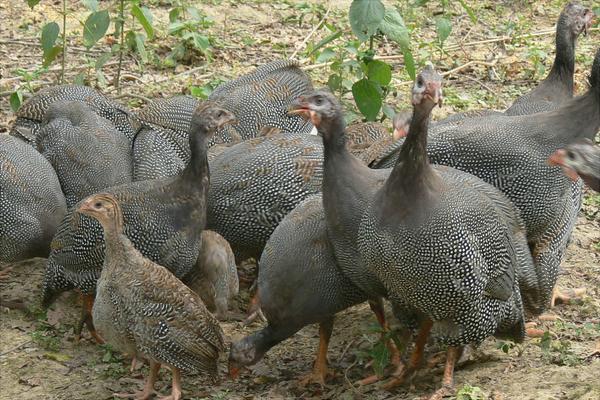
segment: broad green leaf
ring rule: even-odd
[[[73,83],[77,85],[85,85],[85,74],[81,73],[80,73],[75,76]]]
[[[169,13],[169,22],[172,23],[178,20],[181,13],[181,8],[179,7],[174,7]]]
[[[325,62],[335,57],[336,55],[335,51],[331,48],[327,48],[323,50],[319,56],[318,56],[316,61],[320,63]]]
[[[42,0],[27,0],[27,3],[30,8],[32,9]]]
[[[407,49],[403,51],[404,63],[406,70],[413,81],[415,79],[416,75],[416,69],[414,59],[412,54],[410,50],[408,49]]]
[[[386,117],[391,120],[395,114],[395,110],[389,105],[387,104],[383,104],[382,106],[382,110]]]
[[[113,55],[109,52],[98,57],[95,63],[95,67],[94,65],[95,70],[100,70],[106,63],[111,57]]]
[[[363,42],[368,40],[370,36],[375,34],[380,26],[385,14],[385,8],[383,4],[380,0],[353,0],[349,12],[349,19],[352,30],[359,40],[363,41]]]
[[[382,104],[382,100],[377,83],[370,81],[364,78],[352,84],[352,91],[355,102],[358,108],[368,121],[374,121],[378,114]]]
[[[406,27],[402,18],[395,8],[388,8],[386,10],[384,18],[380,25],[379,30],[391,40],[392,40],[400,45],[401,49],[409,48],[410,44],[410,40],[409,31]]]
[[[171,36],[172,35],[177,33],[184,29],[185,29],[186,25],[185,23],[180,21],[177,21],[170,24],[169,23],[168,32]]]
[[[147,63],[148,61],[148,56],[147,52],[145,48],[145,39],[144,35],[143,35],[139,33],[135,34],[135,41],[136,49],[143,63]]]
[[[44,54],[50,51],[54,46],[59,34],[60,30],[59,25],[55,22],[51,22],[44,25],[42,29],[41,38],[41,43]]]
[[[194,20],[198,21],[202,19],[202,15],[198,8],[194,7],[188,7],[186,10]]]
[[[329,76],[328,80],[327,85],[333,93],[334,92],[338,91],[341,89],[342,85],[342,79],[339,75],[335,74],[333,74]]]
[[[342,31],[337,31],[330,35],[325,38],[319,42],[317,44],[308,55],[309,56],[310,56],[315,53],[319,49],[340,37],[342,35]]]
[[[109,14],[107,10],[102,10],[90,14],[86,20],[84,24],[83,31],[83,39],[84,44],[87,48],[91,48],[95,44],[104,36],[108,28],[110,23],[110,19]]]
[[[43,67],[48,67],[56,58],[61,52],[63,48],[59,46],[55,46],[46,52],[44,52],[43,63]]]
[[[212,88],[208,85],[203,85],[205,86],[191,86],[190,88],[190,92],[192,96],[197,97],[203,99],[207,99],[208,97],[212,92]]]
[[[459,2],[463,8],[467,13],[472,23],[476,23],[477,22],[477,18],[471,7],[467,4],[465,0],[459,0]]]
[[[436,28],[437,36],[439,41],[443,46],[443,44],[451,33],[452,27],[451,22],[447,19],[443,17],[439,17],[436,21]]]
[[[374,81],[378,83],[382,86],[386,86],[390,83],[392,74],[390,65],[382,61],[374,60],[369,62],[367,68],[367,75],[369,80]]]
[[[15,113],[17,111],[22,103],[23,98],[21,92],[17,90],[11,94],[9,100],[12,109]]]
[[[210,43],[208,37],[201,35],[197,33],[193,33],[192,37],[194,46],[195,47],[203,52],[204,52],[210,47]]]
[[[82,0],[82,2],[86,8],[93,12],[99,11],[98,10],[98,0]]]
[[[373,347],[373,349],[369,352],[373,359],[373,368],[377,376],[383,376],[384,369],[389,363],[391,357],[390,352],[388,348],[384,342],[380,341]]]
[[[131,13],[140,23],[148,36],[149,39],[152,39],[154,36],[154,30],[152,24],[153,20],[152,15],[149,9],[145,7],[140,7],[137,5],[133,5],[131,9]]]

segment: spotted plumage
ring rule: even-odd
[[[506,116],[465,120],[459,125],[435,125],[429,131],[427,153],[432,163],[450,166],[475,175],[499,189],[518,207],[527,228],[527,238],[537,271],[541,293],[535,296],[540,301],[535,304],[525,304],[528,309],[536,314],[544,310],[550,300],[552,291],[558,276],[561,261],[576,221],[581,202],[581,181],[572,182],[560,172],[560,168],[547,165],[547,158],[557,149],[565,146],[579,138],[594,138],[600,127],[600,49],[595,56],[590,79],[591,86],[587,93],[569,101],[555,111],[525,116]],[[383,168],[393,166],[397,160],[402,141],[398,141],[374,164]]]
[[[31,147],[15,137],[0,134],[0,261],[7,262],[12,262],[34,257],[46,257],[50,251],[50,243],[58,226],[66,211],[66,203],[56,173],[46,159]]]
[[[100,333],[117,349],[135,356],[142,356],[154,363],[167,365],[174,371],[173,390],[176,397],[181,389],[177,378],[179,370],[190,373],[204,372],[216,379],[218,373],[217,364],[219,355],[224,349],[223,333],[217,321],[206,308],[200,298],[164,267],[151,261],[140,253],[124,234],[122,214],[117,198],[107,193],[101,193],[86,199],[79,204],[77,211],[99,221],[103,228],[106,247],[102,271],[98,282],[96,298],[93,308],[93,318]],[[155,376],[150,375],[149,386],[153,388]]]
[[[17,112],[17,118],[10,132],[11,135],[18,137],[33,145],[42,126],[42,122],[50,105],[58,101],[80,101],[87,104],[92,111],[112,122],[117,130],[132,141],[139,124],[138,120],[123,106],[110,99],[96,90],[86,86],[76,85],[58,85],[40,91],[22,105]]]
[[[49,106],[42,127],[36,137],[36,146],[39,152],[51,163],[57,174],[67,201],[67,206],[71,207],[80,200],[89,195],[108,187],[131,182],[132,172],[131,141],[116,129],[111,122],[92,111],[88,104],[78,101],[57,101]]]
[[[190,137],[191,159],[185,169],[175,177],[131,183],[110,188],[106,190],[120,202],[123,214],[125,234],[145,257],[164,266],[181,279],[194,267],[201,245],[201,234],[206,218],[206,194],[208,190],[209,176],[206,154],[208,139],[220,125],[234,121],[233,115],[207,101],[198,107],[193,117]],[[52,251],[47,262],[44,281],[44,304],[48,305],[62,291],[76,288],[84,294],[93,294],[102,267],[105,244],[100,226],[94,219],[70,211],[64,218],[52,243]]]

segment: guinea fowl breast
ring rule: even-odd
[[[23,104],[17,112],[17,118],[9,133],[33,145],[36,141],[36,137],[42,126],[43,119],[50,105],[58,101],[80,101],[88,105],[93,112],[113,123],[116,129],[132,141],[139,126],[135,116],[124,107],[92,88],[80,85],[58,85],[41,90]]]
[[[50,243],[58,226],[66,211],[66,202],[57,175],[48,161],[32,147],[21,140],[7,135],[0,135],[0,262],[13,262],[35,257],[46,257],[50,251]]]
[[[223,333],[217,321],[206,308],[199,297],[164,267],[144,257],[124,234],[122,213],[116,197],[107,193],[101,193],[86,199],[78,205],[78,211],[98,220],[103,228],[106,248],[102,272],[98,281],[96,301],[93,307],[93,316],[100,333],[116,348],[134,355],[140,355],[149,359],[151,372],[145,390],[140,398],[146,398],[152,393],[158,369],[163,363],[173,370],[172,399],[179,399],[181,395],[180,371],[191,373],[205,372],[215,379],[218,374],[217,364],[220,352],[224,350]]]
[[[38,150],[50,163],[56,171],[69,208],[85,197],[108,187],[131,182],[132,172],[131,141],[116,129],[111,122],[95,113],[87,104],[80,101],[56,101],[49,106],[44,119],[44,124],[36,137],[36,145]]]

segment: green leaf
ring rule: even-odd
[[[323,50],[319,56],[318,56],[316,61],[319,63],[326,62],[336,56],[336,54],[334,50],[330,48],[327,48]]]
[[[342,35],[342,31],[337,31],[323,39],[319,42],[317,44],[307,56],[310,56],[315,53],[319,49],[340,37]]]
[[[10,95],[9,101],[13,112],[16,112],[19,108],[22,103],[23,98],[22,95],[21,91],[17,90]]]
[[[374,121],[381,108],[382,100],[378,85],[378,84],[367,79],[363,78],[352,85],[352,91],[355,102],[358,108],[368,121]]]
[[[60,30],[59,25],[55,22],[51,22],[44,25],[42,29],[41,38],[41,43],[44,55],[52,49],[58,37]]]
[[[113,55],[109,52],[100,56],[96,59],[95,66],[94,65],[95,70],[100,70],[106,63],[111,57]]]
[[[391,120],[395,114],[395,110],[391,106],[387,104],[383,104],[382,109],[383,112],[385,116]]]
[[[373,358],[373,368],[377,376],[383,376],[384,370],[389,363],[391,356],[389,349],[383,341],[379,341],[369,353]]]
[[[145,48],[145,38],[142,34],[138,33],[136,34],[135,35],[135,43],[136,49],[143,63],[147,63],[148,61],[148,56],[147,52]]]
[[[406,27],[402,18],[396,9],[390,8],[386,9],[384,18],[380,25],[379,30],[387,37],[400,45],[401,49],[409,48],[410,42],[409,30]]]
[[[180,21],[177,21],[170,24],[169,23],[168,29],[168,33],[171,35],[176,34],[182,30],[185,29],[186,25],[185,23]]]
[[[94,12],[89,15],[84,24],[83,31],[83,40],[84,44],[87,48],[91,48],[95,44],[104,36],[108,28],[110,23],[110,19],[109,14],[107,10],[100,11]]]
[[[48,67],[56,58],[62,51],[62,47],[58,46],[55,46],[48,51],[44,52],[43,63],[43,67]]]
[[[80,73],[75,76],[73,83],[77,85],[85,85],[85,75],[82,73]]]
[[[464,1],[466,0],[459,0],[459,2],[463,8],[467,13],[472,23],[476,23],[477,22],[477,18],[471,7]]]
[[[27,3],[30,8],[32,9],[42,0],[27,0]]]
[[[363,41],[367,41],[370,37],[376,33],[385,15],[385,7],[380,0],[353,0],[349,12],[349,19],[352,30],[359,40]]]
[[[410,50],[406,48],[403,52],[404,61],[405,67],[411,79],[414,80],[416,76],[416,69],[414,59],[412,54]]]
[[[369,80],[374,81],[378,83],[382,86],[387,86],[391,81],[392,74],[390,65],[382,61],[374,60],[369,62],[367,68],[367,76]]]
[[[131,13],[140,23],[148,36],[149,39],[152,39],[154,36],[154,30],[152,24],[153,19],[151,13],[149,9],[145,7],[140,7],[137,5],[132,5]]]
[[[333,74],[329,76],[328,80],[327,85],[333,93],[334,92],[338,91],[341,89],[342,85],[342,77],[336,74]]]
[[[203,52],[204,52],[210,47],[210,43],[208,37],[201,35],[197,33],[193,33],[192,37],[192,41],[195,47]]]
[[[93,12],[99,11],[98,10],[98,1],[96,0],[82,0],[82,2],[86,8]]]
[[[439,17],[436,21],[436,30],[438,39],[441,45],[443,45],[443,44],[449,36],[451,32],[452,28],[451,22],[447,19],[443,17]]]

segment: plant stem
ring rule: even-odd
[[[117,74],[115,80],[115,85],[117,89],[117,93],[121,95],[120,78],[122,66],[123,53],[124,41],[124,0],[120,0],[119,15],[120,33],[119,56]]]
[[[66,55],[66,47],[67,49],[66,42],[66,0],[63,0],[63,6],[62,15],[63,19],[62,40],[62,60],[61,67],[60,84],[64,84],[65,75]]]

